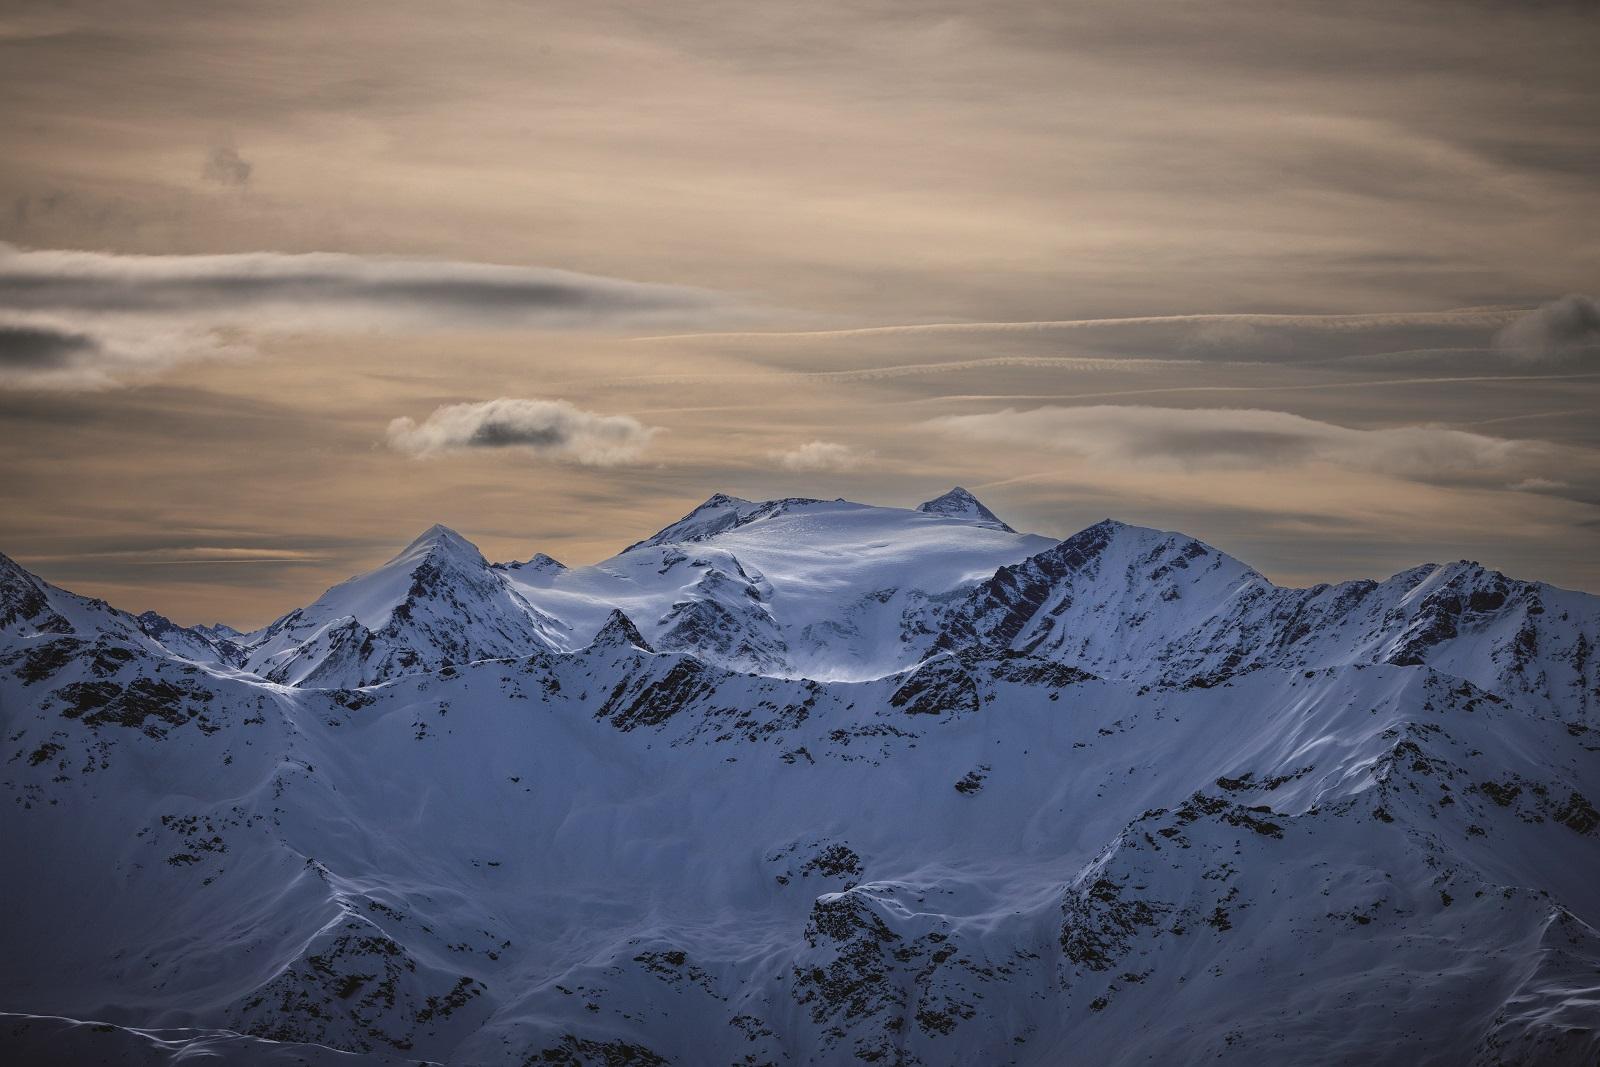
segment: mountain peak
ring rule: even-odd
[[[40,580],[28,570],[9,557],[0,552],[0,582],[25,583],[32,586],[36,586]]]
[[[168,618],[153,610],[147,610],[135,616],[140,628],[148,636],[157,637],[164,633],[180,628]]]
[[[971,493],[963,487],[956,486],[940,496],[918,505],[916,510],[923,513],[966,520],[978,524],[987,525],[1010,532],[1016,532],[984,505]]]
[[[442,524],[435,523],[411,542],[409,547],[414,547],[425,544],[444,543],[454,542],[467,543],[463,537],[452,529]]]
[[[1204,557],[1225,559],[1239,571],[1255,575],[1255,571],[1247,565],[1203,542],[1186,534],[1127,523],[1107,517],[1071,535],[1041,555],[1083,560],[1113,551],[1126,555],[1145,555],[1156,553],[1193,559]]]
[[[48,608],[48,600],[40,582],[31,573],[4,554],[0,554],[0,626],[6,626],[15,621],[33,618]]]
[[[465,558],[471,560],[482,560],[481,554],[474,544],[452,529],[441,524],[434,524],[408,544],[391,562],[443,555]]]
[[[216,639],[231,639],[245,636],[242,632],[227,623],[215,622],[208,625],[198,625],[192,628]]]
[[[516,561],[494,564],[497,569],[508,571],[526,572],[528,574],[549,574],[562,572],[569,569],[565,564],[547,554],[541,552],[535,554],[526,561]]]
[[[746,515],[760,506],[757,502],[717,492],[681,518],[650,537],[631,546],[630,549],[665,544],[678,541],[695,541],[704,540],[734,526]]]
[[[589,650],[617,648],[630,646],[646,652],[654,652],[653,648],[642,635],[633,622],[621,609],[613,609],[589,645]]]

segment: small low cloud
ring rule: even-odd
[[[248,185],[254,166],[240,155],[235,145],[230,142],[224,142],[213,145],[208,154],[201,174],[204,179],[224,186],[241,187]]]
[[[635,462],[659,430],[626,415],[606,415],[585,411],[563,400],[500,398],[487,401],[440,406],[421,422],[403,417],[391,421],[386,436],[392,449],[419,458],[486,450],[516,450],[544,459],[594,466],[611,466]]]
[[[28,250],[0,242],[0,328],[12,332],[0,340],[0,387],[69,389],[109,387],[182,362],[250,350],[249,336],[286,331],[361,332],[424,332],[460,330],[628,330],[634,327],[735,321],[746,312],[724,295],[688,287],[632,282],[547,268],[320,253],[137,256],[82,251]]]
[[[859,468],[870,456],[844,444],[819,440],[814,440],[788,450],[770,453],[774,461],[785,470],[797,472],[846,471]]]
[[[1569,358],[1583,352],[1600,353],[1600,302],[1592,297],[1570,293],[1521,316],[1498,333],[1496,343],[1499,348],[1526,359],[1536,360]]]
[[[1255,409],[1181,409],[1140,406],[1049,407],[1024,411],[1012,410],[934,419],[930,428],[959,438],[1069,454],[1102,464],[1183,470],[1248,469],[1320,464],[1418,481],[1446,484],[1477,484],[1521,488],[1548,484],[1539,472],[1553,460],[1551,446],[1426,425],[1360,429],[1310,419],[1287,412]]]

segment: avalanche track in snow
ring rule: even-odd
[[[0,1056],[10,1062],[171,1064],[211,1055],[233,1064],[673,1064],[1597,1064],[1600,1044],[1600,598],[1506,577],[1467,562],[1419,567],[1388,579],[1290,590],[1193,538],[1106,521],[1061,541],[1018,533],[960,488],[913,510],[814,500],[747,501],[721,495],[607,562],[572,569],[547,556],[495,565],[455,532],[433,527],[390,562],[252,634],[127,613],[54,587],[0,556],[0,848]]]

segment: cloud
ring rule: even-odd
[[[290,254],[262,252],[209,255],[144,256],[57,250],[25,250],[0,242],[0,308],[22,311],[253,316],[263,311],[288,311],[348,323],[422,322],[435,324],[555,327],[620,324],[653,317],[700,313],[728,306],[726,298],[703,290],[625,281],[548,268],[321,253]]]
[[[1248,469],[1321,464],[1422,482],[1487,485],[1522,488],[1551,484],[1538,472],[1553,461],[1553,447],[1537,442],[1510,440],[1435,426],[1357,429],[1278,411],[1251,409],[1182,409],[1138,406],[1089,406],[1049,407],[940,418],[928,424],[937,431],[970,440],[1066,453],[1108,465],[1186,470]]]
[[[223,185],[242,187],[248,183],[254,166],[242,157],[233,143],[221,143],[214,146],[209,153],[202,171],[202,178]]]
[[[547,268],[320,253],[136,256],[83,251],[26,250],[0,242],[0,326],[11,332],[0,355],[0,387],[104,388],[180,362],[250,349],[244,332],[323,331],[330,332],[488,330],[618,330],[640,325],[726,321],[739,315],[732,300],[720,294],[686,287],[631,282]]]
[[[86,354],[98,351],[98,343],[91,337],[84,333],[22,322],[10,323],[0,321],[0,376],[13,369],[25,371],[52,370],[68,365]]]
[[[1221,313],[1041,321],[939,323],[793,331],[711,333],[643,339],[725,346],[743,353],[793,360],[843,354],[885,362],[888,354],[915,354],[916,362],[937,372],[963,369],[956,362],[970,358],[978,345],[989,359],[1115,359],[1132,367],[1149,360],[1203,364],[1307,364],[1346,361],[1391,369],[1443,366],[1497,367],[1505,363],[1505,353],[1494,346],[1495,335],[1529,311],[1528,307],[1484,306],[1441,311],[1328,314]]]
[[[1179,351],[1185,355],[1203,359],[1243,359],[1271,353],[1275,337],[1281,337],[1248,320],[1223,318],[1200,323],[1179,343]],[[1292,352],[1292,343],[1285,338],[1278,344],[1283,355]]]
[[[61,390],[100,390],[141,380],[183,361],[247,355],[251,347],[224,331],[161,321],[110,323],[94,320],[80,324],[59,316],[0,313],[0,389]]]
[[[789,450],[770,453],[771,457],[785,470],[800,472],[843,471],[859,468],[870,456],[844,444],[819,440],[813,440]]]
[[[1600,303],[1595,298],[1577,294],[1570,294],[1523,315],[1500,331],[1496,337],[1496,344],[1503,350],[1528,359],[1537,360],[1570,357],[1582,352],[1600,352]]]
[[[223,546],[187,546],[181,547],[124,550],[46,555],[29,555],[29,564],[52,562],[77,562],[89,560],[100,560],[128,566],[285,564],[290,563],[313,563],[325,561],[333,557],[304,551],[267,548],[248,548]]]
[[[408,417],[393,419],[386,434],[391,448],[418,458],[481,450],[516,449],[546,459],[595,466],[610,466],[634,462],[659,431],[625,415],[603,415],[582,410],[563,400],[500,398],[494,400],[440,406],[419,424]]]

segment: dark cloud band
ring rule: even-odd
[[[75,251],[25,250],[0,242],[0,388],[100,389],[132,381],[182,362],[251,351],[248,335],[295,330],[325,331],[578,330],[609,332],[644,326],[727,323],[742,316],[734,301],[720,294],[686,287],[631,282],[552,269],[450,261],[407,260],[328,253],[137,256]]]
[[[565,315],[602,319],[676,312],[707,312],[730,305],[725,296],[691,288],[624,281],[553,269],[447,261],[389,259],[330,253],[258,253],[182,256],[125,256],[91,252],[24,250],[0,243],[0,308],[18,311],[224,314],[286,304],[315,309],[394,310],[410,315],[471,314],[539,326]]]
[[[100,349],[96,340],[85,333],[42,326],[0,323],[0,381],[7,372],[31,372],[57,370],[85,357],[91,357]]]
[[[1563,468],[1555,447],[1542,442],[1513,440],[1431,425],[1360,429],[1303,417],[1288,412],[1256,409],[1189,409],[1136,406],[1094,405],[1078,407],[1045,407],[946,417],[929,422],[930,429],[959,438],[1069,454],[1100,464],[1185,470],[1255,469],[1316,464],[1428,483],[1545,490],[1563,488],[1549,473]]]

